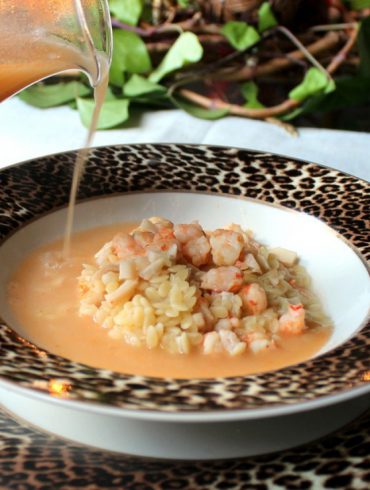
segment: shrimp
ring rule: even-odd
[[[117,255],[119,259],[129,259],[135,257],[142,257],[147,255],[151,252],[164,252],[171,258],[176,258],[178,250],[178,243],[174,235],[172,222],[158,218],[150,218],[155,221],[146,220],[136,229],[131,234],[123,233],[117,234],[113,239],[110,247],[113,253]],[[109,251],[108,247],[100,252],[100,259],[103,260]]]
[[[243,287],[239,293],[239,295],[242,299],[243,307],[247,314],[254,315],[261,313],[267,308],[267,299],[266,294],[263,288],[259,284],[255,283],[251,283]]]
[[[164,226],[160,228],[158,225],[158,230],[154,235],[152,243],[148,245],[147,250],[155,252],[166,252],[171,258],[176,258],[178,253],[179,244],[174,234],[173,229]]]
[[[305,312],[304,308],[302,304],[294,305],[289,304],[287,312],[282,315],[279,319],[279,330],[284,333],[297,334],[302,333],[305,328]]]
[[[193,223],[191,224],[181,224],[175,225],[174,230],[175,236],[181,246],[181,251],[185,259],[190,262],[196,267],[199,267],[208,263],[210,258],[210,245],[208,239],[199,223]]]
[[[148,221],[154,228],[154,232],[145,230],[140,227],[134,231],[132,235],[137,244],[144,249],[144,253],[153,252],[168,252],[169,257],[176,258],[177,256],[178,248],[178,244],[173,231],[170,227],[159,224],[154,225]]]
[[[218,266],[230,266],[235,264],[239,257],[243,248],[244,243],[243,236],[238,232],[230,230],[218,229],[210,234],[210,240],[213,262]]]
[[[237,292],[241,288],[243,281],[243,276],[241,272],[237,267],[230,266],[228,267],[219,267],[211,269],[204,274],[202,278],[201,287],[203,289],[210,290],[216,292],[228,291],[233,292]]]
[[[112,248],[113,252],[117,255],[119,259],[127,258],[133,256],[143,255],[144,251],[143,247],[135,241],[134,237],[129,234],[125,233],[119,233],[112,239]]]

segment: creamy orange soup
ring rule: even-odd
[[[116,340],[109,337],[106,330],[97,324],[89,317],[78,317],[79,299],[77,279],[81,272],[83,263],[91,263],[96,252],[119,231],[130,231],[134,225],[123,224],[97,228],[74,234],[72,240],[71,254],[68,260],[61,261],[62,240],[38,248],[25,259],[13,276],[9,284],[8,300],[18,325],[19,333],[40,347],[60,356],[95,367],[105,368],[124,373],[150,376],[188,378],[206,378],[241,375],[273,370],[305,360],[317,353],[327,340],[331,332],[330,328],[313,328],[302,334],[282,337],[278,348],[254,354],[250,352],[233,357],[226,353],[204,355],[199,350],[186,355],[174,355],[159,349],[148,350],[147,347],[134,347],[121,340]]]

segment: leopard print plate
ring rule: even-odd
[[[370,486],[370,411],[341,430],[318,441],[293,449],[272,454],[232,460],[200,462],[183,462],[154,460],[121,455],[89,448],[45,434],[9,417],[0,410],[0,488],[5,490],[72,490],[76,489],[95,490],[241,490],[368,490]]]
[[[365,260],[370,258],[369,228],[370,208],[369,185],[364,181],[332,169],[283,157],[232,148],[184,145],[163,145],[159,144],[105,147],[92,149],[79,193],[80,199],[135,191],[172,190],[202,191],[248,197],[302,211],[320,218],[340,233],[355,247]],[[61,380],[65,398],[134,410],[150,410],[158,412],[196,412],[265,408],[280,406],[288,406],[354,390],[353,394],[370,388],[370,366],[369,361],[370,321],[357,335],[328,353],[306,362],[271,373],[206,380],[183,380],[150,378],[120,374],[79,364],[43,351],[21,338],[7,324],[0,325],[0,379],[30,389],[52,395],[55,380]],[[29,221],[66,204],[68,200],[72,170],[76,156],[75,151],[41,158],[6,168],[0,172],[0,238],[4,239]]]

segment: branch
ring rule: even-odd
[[[269,117],[265,119],[265,121],[278,127],[282,129],[292,136],[295,137],[299,136],[298,135],[298,131],[293,125],[274,117]]]
[[[152,35],[158,34],[175,32],[180,33],[185,30],[189,30],[193,29],[196,23],[200,20],[201,16],[200,12],[196,12],[191,18],[181,22],[175,23],[164,23],[158,26],[154,26],[138,27],[127,24],[122,22],[117,19],[113,18],[111,22],[113,27],[132,32],[134,32],[144,38],[154,36]]]
[[[305,56],[303,52],[299,50],[295,50],[284,57],[274,59],[260,66],[252,67],[247,66],[236,72],[229,74],[216,73],[212,75],[213,80],[215,74],[217,78],[222,78],[223,80],[234,81],[243,81],[271,74],[284,69],[292,65],[295,61],[304,59]],[[341,38],[340,32],[330,32],[322,37],[322,38],[306,47],[307,50],[310,54],[315,55],[321,52],[332,48],[338,44]]]
[[[331,31],[336,30],[342,30],[355,27],[357,24],[354,22],[348,22],[348,23],[328,24],[314,26],[309,29],[310,31],[315,32]]]
[[[312,65],[319,69],[322,72],[329,78],[331,78],[327,71],[298,39],[290,30],[283,26],[277,26],[276,29],[281,32],[287,37],[288,37],[293,44],[295,44],[299,51],[301,51],[304,57],[308,59]]]
[[[347,56],[354,46],[356,42],[358,33],[358,26],[357,23],[355,28],[351,30],[348,39],[346,43],[340,51],[335,56],[327,68],[327,70],[331,75],[337,70],[346,59]]]
[[[173,44],[175,43],[176,39],[172,37],[171,39],[166,39],[155,41],[150,42],[146,42],[147,49],[151,52],[161,52],[168,51]],[[204,45],[217,45],[221,43],[225,43],[225,38],[221,36],[217,35],[203,34],[205,35],[198,35],[198,40]]]
[[[206,109],[226,109],[231,114],[254,119],[264,119],[284,114],[297,107],[300,105],[299,101],[289,99],[277,105],[268,108],[254,109],[247,108],[235,104],[231,104],[218,99],[212,99],[187,89],[181,89],[177,92],[184,98]]]

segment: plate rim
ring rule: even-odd
[[[273,417],[282,417],[311,410],[318,410],[322,408],[342,403],[351,399],[368,395],[370,407],[370,385],[365,384],[336,394],[319,397],[315,399],[293,404],[279,405],[249,409],[228,409],[213,411],[166,411],[123,408],[112,405],[106,405],[87,400],[77,400],[51,395],[42,391],[18,385],[10,381],[0,378],[0,388],[14,392],[19,395],[32,398],[46,403],[55,404],[68,408],[96,413],[109,416],[124,417],[139,420],[145,420],[161,422],[192,423],[216,422],[263,419]]]
[[[119,149],[143,147],[175,147],[178,149],[185,147],[199,148],[204,150],[211,149],[231,150],[245,152],[256,158],[265,156],[282,158],[295,164],[305,164],[330,170],[340,175],[345,175],[355,179],[368,185],[368,182],[364,179],[328,166],[314,163],[293,157],[278,154],[222,145],[159,143],[137,143],[130,145],[123,144],[119,145],[104,145],[91,148],[92,152],[109,148]],[[305,214],[321,221],[338,235],[356,254],[364,265],[370,276],[370,267],[367,262],[361,251],[344,236],[332,227],[323,219],[299,209],[291,209],[278,203],[272,203],[256,198],[243,196],[239,196],[225,193],[226,194],[220,194],[230,198],[252,200],[263,204],[281,208],[285,211],[293,211]],[[293,404],[282,404],[282,407],[292,413],[292,407],[301,406],[312,405],[321,400],[326,400],[327,405],[336,402],[331,400],[347,393],[352,393],[359,390],[366,392],[370,391],[370,384],[365,384],[360,387],[356,386],[348,390],[343,390],[331,395],[324,395],[311,400],[296,402]],[[0,174],[5,170],[36,162],[41,160],[43,164],[46,159],[63,155],[67,155],[74,156],[78,150],[65,151],[30,159],[7,166],[0,169]],[[151,413],[164,414],[165,417],[176,415],[191,415],[190,411],[165,411],[158,409],[154,411],[148,410],[141,410],[145,413]],[[273,412],[280,409],[277,405],[264,407],[243,409],[242,413],[248,412],[251,415],[255,409],[260,413],[268,411]],[[219,416],[226,413],[232,412],[235,417],[239,410],[235,408],[219,408],[212,412]],[[138,411],[131,408],[120,408],[107,404],[107,405],[99,403],[98,406],[133,413]],[[356,330],[351,338],[355,336],[366,324],[369,319],[370,313],[370,309],[363,322],[363,325]],[[36,389],[21,386],[14,382],[14,386],[18,388],[28,390],[32,392],[39,393]],[[0,372],[0,383],[13,383],[4,378]],[[242,376],[233,376],[215,379],[231,379],[242,378]],[[100,198],[97,196],[92,196],[77,202],[85,202],[86,200]],[[86,401],[79,401],[71,399],[67,403],[86,403]],[[51,213],[65,206],[65,204],[48,212],[47,214]],[[41,395],[51,398],[55,400],[55,397],[41,393]],[[197,412],[203,415],[211,413],[205,411]],[[31,219],[22,225],[22,227],[30,224]],[[99,197],[114,197],[106,194]],[[37,218],[33,217],[32,221],[42,216],[37,214]],[[306,363],[302,362],[291,367]],[[185,190],[182,192],[197,192]],[[154,379],[150,377],[144,377],[142,378]],[[96,372],[100,369],[93,368]],[[175,189],[172,191],[176,192],[179,190]],[[135,192],[146,192],[139,190]],[[10,238],[8,234],[5,239]],[[324,354],[316,357],[326,356]],[[20,230],[19,226],[16,231]]]

